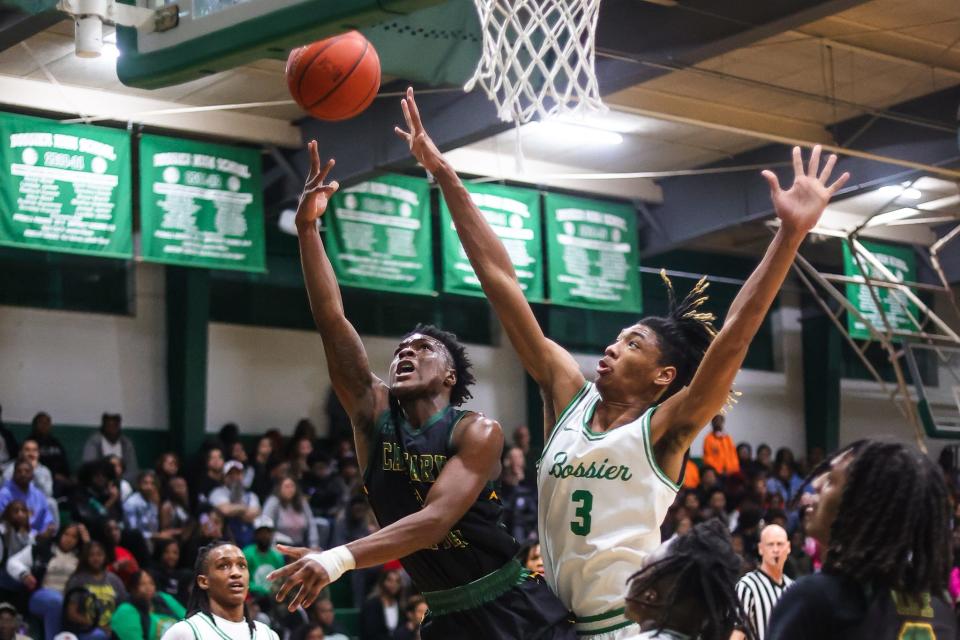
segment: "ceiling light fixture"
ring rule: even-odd
[[[542,135],[558,141],[569,143],[576,143],[588,145],[620,145],[623,141],[623,134],[576,123],[553,120],[530,123],[528,127],[534,131],[536,135]]]

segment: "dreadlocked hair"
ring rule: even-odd
[[[853,457],[848,468],[837,516],[832,525],[823,571],[842,575],[875,589],[891,590],[919,600],[925,592],[934,595],[946,594],[948,578],[952,565],[950,514],[948,491],[941,472],[932,461],[915,449],[898,443],[861,440],[838,452],[832,459],[849,452]],[[821,475],[830,466],[828,462],[813,472],[812,477]]]
[[[471,370],[472,366],[465,347],[461,344],[455,334],[443,330],[433,325],[418,323],[411,331],[404,335],[403,339],[418,333],[434,339],[443,344],[453,360],[453,366],[456,376],[456,382],[451,390],[450,403],[455,406],[459,406],[473,397],[469,389],[475,382],[475,378]]]
[[[231,542],[224,540],[218,540],[200,548],[194,566],[194,576],[191,584],[187,607],[186,618],[198,613],[206,615],[214,626],[217,626],[211,609],[208,591],[200,588],[197,583],[197,578],[208,571],[208,559],[210,552],[217,548],[228,545],[233,546]],[[255,635],[255,624],[245,601],[242,609],[250,631],[251,639]]]
[[[627,601],[643,605],[642,594],[664,576],[673,575],[678,576],[670,591],[664,598],[656,624],[659,631],[665,629],[672,611],[680,601],[692,600],[705,610],[698,637],[708,640],[727,640],[735,628],[741,628],[749,640],[756,637],[735,591],[735,585],[740,573],[740,559],[733,550],[729,531],[718,519],[712,519],[693,527],[689,533],[676,538],[664,558],[648,565],[628,579]]]
[[[660,365],[676,367],[677,372],[675,378],[665,392],[661,400],[665,400],[679,391],[690,383],[706,351],[717,332],[713,325],[716,318],[714,314],[701,310],[702,305],[709,299],[705,292],[709,285],[704,275],[679,303],[672,283],[665,270],[661,270],[660,275],[667,289],[669,310],[666,316],[645,317],[640,323],[649,327],[657,334],[661,353]]]

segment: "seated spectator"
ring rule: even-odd
[[[368,501],[364,495],[355,495],[350,501],[347,508],[340,513],[335,521],[331,541],[331,546],[340,546],[369,535],[377,530]],[[357,569],[351,572],[352,598],[355,606],[363,602],[370,587],[377,579],[380,572],[379,567],[372,567],[365,569]]]
[[[794,580],[806,575],[813,573],[813,565],[812,560],[805,551],[805,537],[802,531],[798,528],[791,536],[791,542],[790,553],[784,568],[784,573]]]
[[[17,441],[12,432],[7,429],[3,422],[2,415],[2,405],[0,405],[0,464],[4,464],[10,460],[15,460],[19,453],[19,447]]]
[[[336,622],[335,615],[335,609],[333,604],[329,597],[321,596],[315,603],[311,609],[311,616],[316,622],[320,624],[324,632],[324,638],[327,640],[348,640],[342,627]]]
[[[0,605],[0,640],[31,640],[31,638],[21,633],[22,620],[16,608],[13,604],[3,601]]]
[[[155,472],[148,470],[141,472],[138,481],[138,491],[123,502],[125,529],[132,531],[139,531],[151,550],[155,540],[162,539],[173,539],[180,535],[181,531],[175,528],[161,530],[159,516],[161,504],[160,493]]]
[[[131,576],[130,584],[129,600],[119,605],[111,619],[111,628],[118,638],[125,640],[160,640],[166,631],[186,615],[186,609],[175,598],[157,589],[152,577],[147,571],[139,571]]]
[[[273,488],[273,482],[271,476],[271,471],[274,465],[273,446],[271,438],[262,435],[257,442],[254,458],[249,467],[253,470],[253,480],[249,487],[261,500],[265,500]]]
[[[66,449],[52,433],[53,427],[51,417],[46,412],[40,412],[35,415],[31,422],[31,430],[28,437],[39,444],[39,461],[51,471],[55,482],[66,485],[70,485],[70,469]]]
[[[54,486],[53,475],[50,470],[40,462],[39,451],[39,445],[35,440],[28,438],[22,443],[19,458],[23,458],[30,462],[33,468],[33,476],[32,481],[36,487],[42,491],[45,496],[50,497],[54,495],[53,490]],[[3,480],[6,481],[13,479],[15,460],[4,465],[3,470]]]
[[[35,535],[30,531],[29,514],[26,504],[20,500],[13,500],[5,507],[0,520],[0,542],[4,558],[15,555],[25,548],[33,545],[35,541]],[[26,583],[20,577],[9,573],[8,563],[4,562],[0,569],[0,590],[8,597],[15,600],[17,607],[23,609],[27,603],[27,595],[30,589],[35,587],[35,579],[28,575]]]
[[[240,441],[240,431],[239,426],[234,422],[224,424],[218,433],[218,440],[221,447],[224,452],[229,452],[231,449],[233,444]]]
[[[171,478],[179,476],[180,472],[180,460],[178,454],[171,452],[165,452],[158,457],[155,468],[158,485],[161,495],[165,495],[168,483]]]
[[[242,442],[238,440],[230,444],[226,449],[229,453],[228,459],[237,461],[244,465],[244,487],[248,489],[252,488],[253,482],[255,475],[255,471],[252,467],[248,466],[248,458],[246,450]]]
[[[48,498],[32,481],[34,468],[30,461],[21,456],[15,463],[12,478],[6,481],[0,490],[0,511],[5,511],[12,502],[18,501],[24,504],[29,515],[28,527],[34,535],[52,536],[57,530],[56,520],[50,509]]]
[[[212,446],[206,451],[204,466],[204,472],[202,476],[189,484],[192,491],[193,501],[197,509],[209,503],[209,497],[215,490],[223,486],[224,472],[223,474],[225,464],[222,449],[218,446]]]
[[[266,578],[269,573],[276,569],[283,567],[285,563],[282,554],[274,547],[274,523],[269,517],[261,516],[255,520],[254,542],[243,548],[243,554],[247,560],[250,577],[250,591],[254,597],[271,595],[272,585]]]
[[[793,463],[787,460],[782,460],[774,466],[774,475],[767,480],[767,492],[770,494],[779,494],[782,498],[784,503],[788,503],[796,497],[803,487],[803,480],[793,471]]]
[[[737,443],[736,452],[741,472],[749,478],[755,473],[755,463],[752,457],[752,446],[748,443],[742,442],[738,444]]]
[[[530,431],[528,425],[521,424],[516,427],[513,433],[514,446],[519,447],[523,453],[525,458],[529,455],[530,451],[531,437]]]
[[[189,489],[186,480],[178,475],[168,479],[166,496],[161,504],[159,512],[159,526],[161,530],[173,532],[180,531],[173,536],[181,542],[183,542],[190,538],[196,526],[196,519],[192,516],[193,511],[190,501]]]
[[[200,548],[221,539],[232,540],[231,532],[224,526],[224,519],[220,512],[209,506],[202,509],[198,517],[198,525],[194,528],[192,536],[183,543],[181,558],[196,558]]]
[[[74,488],[70,503],[71,512],[73,521],[83,522],[89,531],[96,533],[103,530],[107,519],[122,520],[123,513],[119,487],[116,482],[114,466],[108,461],[104,459],[82,465],[78,473],[78,481]]]
[[[64,592],[68,580],[78,567],[80,546],[90,542],[89,534],[83,524],[71,524],[62,528],[53,544],[39,541],[35,544],[26,546],[19,552],[10,556],[7,562],[7,573],[25,583],[29,589],[35,588],[30,595],[28,608],[29,612],[43,621],[45,640],[52,640],[61,628],[61,622]],[[31,582],[35,583],[36,587],[31,587]]]
[[[134,492],[133,487],[126,478],[126,471],[123,460],[119,456],[113,455],[105,456],[105,460],[113,466],[117,484],[120,490],[120,496],[121,506]]]
[[[309,623],[300,626],[290,635],[291,640],[324,640],[330,637],[324,634],[322,626],[318,623]]]
[[[504,524],[510,534],[522,544],[537,537],[537,499],[536,486],[525,479],[525,462],[522,450],[518,447],[510,447],[505,451],[502,461],[502,471],[500,479],[500,496],[503,507]]]
[[[704,465],[701,469],[701,481],[698,491],[701,503],[706,503],[707,498],[713,489],[720,486],[719,478],[716,470],[712,467],[708,465]]]
[[[772,468],[772,451],[769,445],[762,443],[757,448],[755,461],[758,465],[757,470],[769,475]]]
[[[699,468],[693,460],[688,457],[685,464],[682,486],[685,489],[696,489],[699,485],[701,481]]]
[[[274,523],[276,531],[290,541],[286,544],[316,548],[320,545],[317,528],[313,518],[313,514],[308,502],[301,492],[299,484],[293,476],[285,476],[276,486],[274,493],[267,500],[263,507],[263,514],[270,522]]]
[[[192,578],[192,572],[188,569],[180,567],[180,544],[175,540],[159,540],[155,547],[153,576],[158,590],[175,598],[183,605],[187,604]]]
[[[111,636],[110,623],[116,608],[128,599],[128,594],[121,579],[115,574],[106,570],[107,556],[104,546],[93,540],[81,549],[77,570],[68,580],[65,591],[65,602],[63,622],[63,629],[77,634],[81,640],[105,640]]]
[[[726,495],[723,490],[718,487],[714,487],[709,493],[707,497],[707,507],[701,513],[701,519],[704,521],[714,517],[720,520],[729,530],[730,524],[730,518],[727,512],[726,505],[727,507]]]
[[[422,596],[418,595],[414,595],[408,599],[404,610],[405,618],[403,624],[399,625],[392,636],[393,640],[419,640],[422,621],[428,609],[428,605]]]
[[[372,595],[362,604],[360,616],[360,640],[391,640],[393,633],[400,624],[400,614],[404,606],[400,572],[395,570],[382,571]]]
[[[703,444],[703,462],[717,471],[720,475],[725,476],[739,472],[740,468],[736,448],[730,435],[724,432],[725,416],[718,414],[711,421],[712,431],[706,435]]]
[[[121,458],[126,473],[134,479],[139,472],[139,468],[135,448],[129,438],[122,434],[122,419],[120,414],[114,414],[104,413],[101,418],[101,426],[99,432],[90,436],[84,446],[81,460],[85,463],[99,460],[114,454]]]
[[[140,570],[140,563],[132,551],[123,544],[124,533],[137,533],[135,532],[124,532],[117,520],[108,519],[99,539],[103,544],[107,554],[108,570],[118,575],[126,584],[134,573]]]
[[[326,454],[317,454],[312,461],[310,472],[304,475],[301,481],[304,491],[309,497],[309,502],[314,516],[326,518],[332,527],[332,521],[345,506],[344,497],[346,492],[344,483],[337,473],[331,460]]]
[[[355,456],[346,456],[339,459],[339,474],[344,486],[344,503],[348,502],[352,496],[362,494],[363,481],[360,476],[359,467],[357,462]]]
[[[304,473],[308,471],[310,466],[309,461],[314,449],[313,446],[313,439],[307,436],[303,436],[292,440],[289,447],[287,460],[290,464],[290,474],[299,479]]]
[[[544,575],[544,565],[539,541],[535,540],[521,549],[520,556],[523,560],[524,567],[533,574],[540,575]]]
[[[242,548],[253,541],[253,523],[261,511],[261,505],[258,497],[243,486],[243,465],[236,461],[229,461],[224,466],[224,485],[215,489],[210,495],[209,501],[211,506],[218,510],[224,518],[227,526],[230,530],[237,545]]]

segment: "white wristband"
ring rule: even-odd
[[[317,562],[323,567],[327,574],[331,583],[337,580],[347,571],[354,569],[357,565],[353,555],[346,546],[339,546],[319,553],[312,553],[305,556],[306,558]]]

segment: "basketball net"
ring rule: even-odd
[[[481,59],[473,76],[463,88],[469,93],[478,83],[496,106],[500,120],[521,124],[529,122],[537,116],[541,119],[560,114],[581,115],[606,111],[600,96],[595,69],[595,36],[600,0],[474,0],[479,14],[483,34]]]

